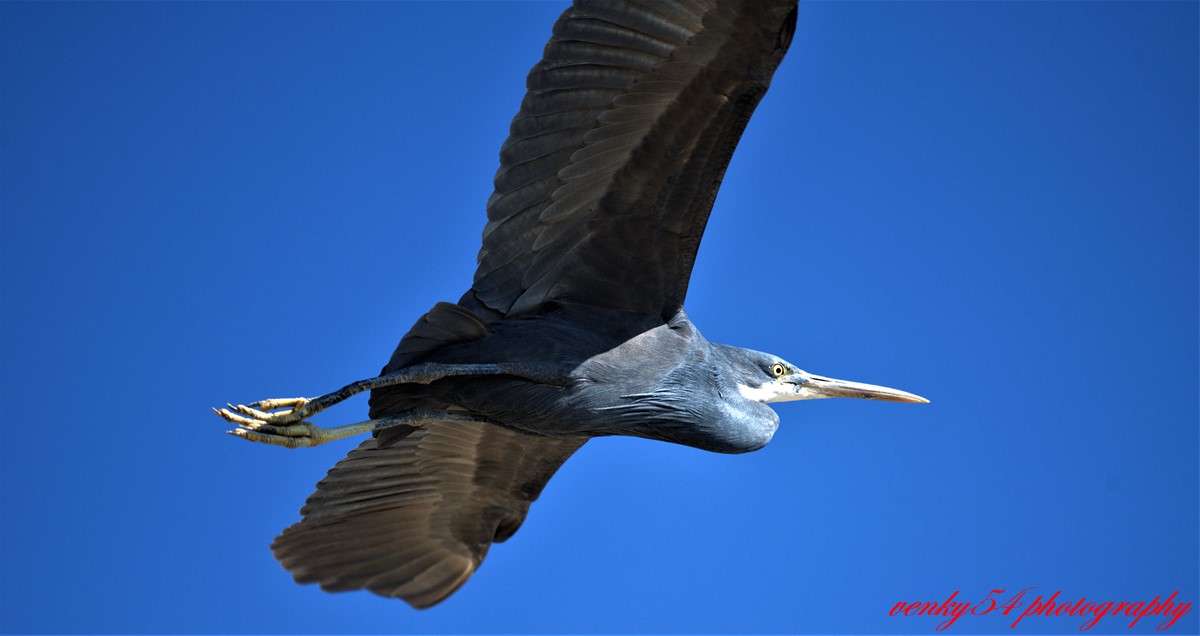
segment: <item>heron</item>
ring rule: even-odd
[[[457,591],[479,567],[492,544],[512,537],[554,472],[592,437],[622,435],[670,442],[724,454],[759,450],[772,439],[780,420],[769,403],[839,397],[918,403],[928,400],[901,390],[810,374],[777,355],[706,341],[683,307],[696,253],[725,171],[738,141],[793,38],[797,0],[578,0],[557,19],[543,55],[527,77],[527,91],[503,144],[472,286],[456,303],[438,302],[404,335],[380,374],[318,397],[270,399],[215,410],[241,439],[292,448],[309,447],[360,434],[371,435],[331,469],[301,509],[301,520],[281,532],[270,548],[299,583],[317,583],[327,591],[367,590],[426,609]],[[306,419],[365,390],[370,392],[368,420],[340,426],[320,428]]]

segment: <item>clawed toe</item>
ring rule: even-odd
[[[248,441],[263,443],[291,448],[301,448],[319,445],[325,441],[317,438],[306,436],[295,436],[287,434],[279,434],[264,429],[275,429],[279,428],[268,425],[263,425],[257,430],[241,427],[226,432]]]
[[[301,409],[310,401],[306,398],[285,398],[281,399],[270,399],[253,402],[249,405],[240,405],[227,404],[225,409],[212,409],[224,419],[232,423],[253,428],[257,423],[280,425],[291,424],[301,421],[307,414]],[[277,412],[269,412],[275,409],[284,409]]]
[[[306,398],[283,398],[262,400],[246,405],[227,404],[223,409],[214,408],[213,411],[227,422],[235,424],[237,428],[226,432],[232,435],[251,441],[293,448],[316,446],[329,440],[324,430],[308,422],[301,421],[303,413],[297,411],[310,401]],[[286,409],[276,412],[269,412],[275,409]]]
[[[251,441],[293,448],[315,446],[328,441],[324,430],[308,422],[278,425],[269,423],[260,419],[246,417],[225,409],[214,409],[214,412],[230,423],[236,424],[237,428],[226,432],[232,435]]]
[[[264,411],[269,411],[280,408],[288,408],[292,410],[302,406],[308,402],[308,398],[298,397],[296,398],[289,398],[269,399],[252,402],[248,406],[254,409],[260,409]]]
[[[251,419],[237,414],[227,409],[222,409],[212,408],[213,412],[229,422],[241,426],[252,427],[264,423],[259,420]]]

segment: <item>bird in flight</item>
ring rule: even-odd
[[[526,94],[501,150],[473,285],[456,303],[437,303],[404,335],[381,374],[315,398],[270,399],[216,410],[244,440],[296,448],[370,432],[370,436],[331,469],[301,510],[302,519],[277,536],[270,549],[297,581],[336,591],[363,589],[425,609],[458,590],[479,566],[491,545],[511,537],[554,472],[591,437],[621,435],[666,441],[721,453],[753,452],[768,443],[780,422],[769,402],[842,397],[908,402],[927,401],[904,391],[814,375],[774,355],[707,341],[688,318],[683,306],[696,253],[725,170],[745,126],[791,42],[796,20],[796,0],[578,0],[558,18],[543,56],[528,75]],[[330,428],[317,427],[305,419],[362,391],[370,391],[369,420]]]

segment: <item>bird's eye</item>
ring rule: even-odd
[[[782,377],[785,373],[785,367],[780,363],[774,363],[770,368],[770,372],[772,376],[777,378]]]

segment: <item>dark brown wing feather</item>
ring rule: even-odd
[[[381,595],[403,599],[421,609],[440,602],[465,582],[482,561],[493,541],[504,541],[520,527],[530,506],[559,466],[584,443],[585,439],[536,437],[490,425],[438,421],[419,428],[405,427],[366,441],[331,469],[301,511],[303,520],[285,530],[271,546],[276,558],[302,583],[317,582],[327,591],[366,589]]]
[[[620,3],[609,0],[580,0],[558,20],[541,62],[529,73],[527,94],[502,150],[473,288],[459,302],[492,319],[530,312],[549,300],[567,300],[669,317],[682,306],[696,252],[723,174],[744,128],[789,43],[795,20],[795,0],[648,0]]]
[[[402,598],[415,607],[424,608],[440,602],[464,583],[481,563],[492,543],[507,539],[521,526],[530,506],[559,467],[587,440],[583,438],[551,438],[528,435],[488,424],[432,420],[419,427],[399,426],[385,429],[361,445],[331,469],[301,510],[302,521],[286,529],[271,545],[276,557],[301,583],[318,583],[328,591],[366,589],[384,596]],[[476,340],[487,335],[488,325],[463,307],[440,302],[418,320],[401,341],[384,373],[408,366],[449,343]],[[406,408],[402,392],[386,387],[371,392],[371,417],[380,418]]]

